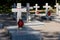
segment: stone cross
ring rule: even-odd
[[[35,4],[34,8],[36,8],[35,11],[36,16],[37,14],[38,8],[41,7],[37,5],[39,4]]]
[[[21,13],[24,12],[26,12],[26,8],[21,8],[21,3],[17,3],[17,8],[12,8],[12,12],[17,12],[17,21],[18,23],[19,19],[23,19],[21,17]]]
[[[48,8],[50,8],[50,5],[49,7],[47,2],[45,6],[42,7],[47,9],[45,11],[47,15],[48,11]]]
[[[27,3],[27,9],[26,7],[27,11],[27,22],[31,20],[30,9],[34,9],[33,8],[32,6],[31,8],[29,3]]]
[[[16,19],[17,18],[16,13],[15,11],[13,14],[13,18]],[[16,4],[15,2],[12,6],[12,8],[16,8]]]
[[[59,11],[58,9],[59,13],[59,17],[60,15],[60,4],[59,7]]]
[[[15,2],[12,6],[12,8],[16,8],[16,4]]]
[[[56,8],[56,15],[59,15],[59,9],[58,11],[59,7],[59,4],[57,2],[55,6]]]

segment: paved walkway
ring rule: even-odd
[[[60,32],[60,23],[52,21],[48,22],[45,22],[44,26],[38,27],[29,27],[35,30],[40,30],[48,32]]]

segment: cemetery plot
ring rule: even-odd
[[[10,31],[10,32],[12,35],[12,40],[41,40],[41,36],[39,31],[18,31],[20,30],[17,31],[13,30],[15,31]]]
[[[12,11],[13,12],[17,12],[17,22],[18,24],[19,19],[23,19],[24,20],[23,16],[24,16],[28,18],[25,18],[27,22],[23,24],[25,25],[23,26],[33,26],[31,25],[35,26],[40,26],[42,23],[42,25],[45,24],[39,21],[39,24],[37,20],[35,20],[37,22],[34,22],[34,20],[32,22],[31,20],[31,16],[29,10],[32,9],[29,4],[28,2],[27,4],[27,8],[23,8],[21,7],[21,3],[17,3],[17,8],[13,8]],[[17,24],[15,27],[13,26],[9,26],[8,29],[10,28],[17,28],[18,26]],[[25,14],[23,15],[24,14],[20,12],[26,12],[27,14],[27,16]],[[37,5],[36,4],[36,6],[37,6]],[[37,7],[36,8],[37,10]],[[38,24],[39,25],[37,25],[37,24]]]
[[[48,33],[46,33],[47,35],[45,35],[45,33],[43,35],[42,32],[40,33],[40,31],[37,31],[37,30],[47,31],[47,32],[54,32],[54,31],[58,31],[58,32],[60,31],[59,29],[59,27],[56,26],[56,27],[54,26],[54,27],[51,27],[51,25],[48,25],[48,24],[44,25],[45,23],[44,22],[41,22],[37,20],[36,19],[30,20],[32,18],[32,14],[30,14],[30,9],[33,9],[33,7],[30,7],[29,3],[27,3],[27,7],[26,8],[22,8],[21,3],[17,3],[17,8],[12,8],[12,12],[15,12],[16,15],[16,12],[17,12],[17,18],[16,19],[17,19],[17,21],[16,20],[13,20],[13,18],[10,17],[5,15],[0,15],[1,19],[0,20],[2,19],[4,22],[1,22],[1,23],[4,23],[4,26],[9,25],[9,26],[7,26],[7,28],[11,34],[12,40],[41,40],[42,37],[43,36],[43,38],[44,40],[55,40],[55,39],[58,39],[58,37],[56,37],[56,35],[53,35],[55,37],[51,38],[52,36],[51,36],[52,34],[48,34]],[[10,39],[9,33],[8,32],[2,32],[2,33],[0,33],[0,36],[1,38],[0,38],[1,40],[9,40]],[[19,19],[22,19],[24,21],[24,27],[22,29],[18,29],[18,25],[17,25],[17,22],[19,21]],[[48,15],[48,12],[49,10],[48,10],[50,8],[50,6],[49,7],[47,2],[45,6],[43,6],[43,8],[46,8],[45,12],[46,12],[46,15],[44,16],[49,17],[50,15]],[[58,12],[56,14],[58,14],[59,16],[56,17],[56,18],[60,16],[60,14],[58,14],[60,12],[59,10],[60,10],[60,6],[57,3],[55,7],[56,7],[56,11]],[[34,8],[37,8],[35,9],[35,15],[33,15],[34,17],[36,15],[39,17],[37,12],[39,7],[38,4],[35,5]],[[3,28],[3,25],[2,24],[0,24],[0,28]],[[51,23],[51,24],[54,24],[54,23]],[[26,23],[25,21],[27,21]],[[57,25],[56,23],[55,25]],[[13,24],[14,26],[12,26]],[[58,30],[55,30],[58,29]],[[4,16],[2,17],[2,16]],[[48,27],[48,26],[50,26]],[[3,20],[4,19],[4,20]],[[16,26],[15,25],[16,25]],[[48,26],[47,26],[48,25]],[[55,28],[55,29],[54,29]],[[0,31],[1,32],[1,31]],[[41,34],[42,34],[42,35]],[[58,35],[57,36],[58,36]]]
[[[2,14],[0,15],[0,23],[3,24],[5,26],[17,25],[17,21],[13,19],[13,17],[9,16],[8,12],[7,14]],[[8,15],[7,14],[8,14]]]

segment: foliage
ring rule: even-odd
[[[57,1],[60,5],[60,0],[58,0]]]
[[[41,6],[45,4],[41,4],[47,1],[47,0],[46,1],[45,0],[0,0],[0,14],[1,12],[11,12],[11,8],[12,8],[13,3],[20,3],[21,2],[25,4],[26,2],[30,2],[31,3],[31,5],[36,5],[34,3],[38,3],[38,1]],[[51,1],[51,3],[50,4],[53,6],[53,2],[52,1],[55,1],[55,0],[52,0],[52,1],[50,0],[49,2]],[[60,0],[57,1],[60,3]],[[42,1],[41,3],[40,1]],[[33,4],[32,4],[33,3]]]

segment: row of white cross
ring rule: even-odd
[[[27,5],[27,8],[23,8],[21,7],[21,3],[17,3],[17,8],[12,8],[12,12],[17,12],[17,23],[20,18],[21,20],[21,12],[25,12],[29,13],[29,10],[32,9],[34,8],[32,7],[36,8],[35,11],[36,16],[37,14],[38,8],[41,7],[37,5],[39,4],[34,5],[36,6],[30,7],[28,3]],[[49,4],[47,2],[45,6],[42,7],[47,9],[46,10],[45,12],[46,12],[47,15],[48,9],[48,8],[52,7],[47,5]],[[58,14],[59,10],[58,10],[60,7],[58,3],[55,5],[56,9],[56,14]]]
[[[33,8],[29,6],[29,3],[28,3],[26,8],[22,8],[21,5],[21,3],[17,3],[17,8],[12,8],[12,12],[17,12],[17,23],[20,18],[21,20],[21,12],[27,12],[28,16],[26,17],[30,18],[28,17],[30,13],[29,10]],[[34,29],[35,25],[37,29],[38,25],[40,27],[42,23],[43,26],[44,23],[43,22],[35,21],[34,22],[30,22],[24,23],[24,26],[28,27],[27,26],[31,28],[33,27]],[[55,5],[56,9],[57,12],[56,13],[60,12],[59,11],[60,7],[58,4],[58,3]],[[19,27],[17,26],[11,26],[7,27],[7,29],[15,29]],[[47,2],[46,4],[47,5],[42,7],[46,8],[46,15],[48,11],[48,8],[50,8],[50,5],[49,7]],[[36,6],[33,7],[37,9],[36,10],[35,12],[37,15],[36,11],[37,12],[39,7],[36,3]]]

